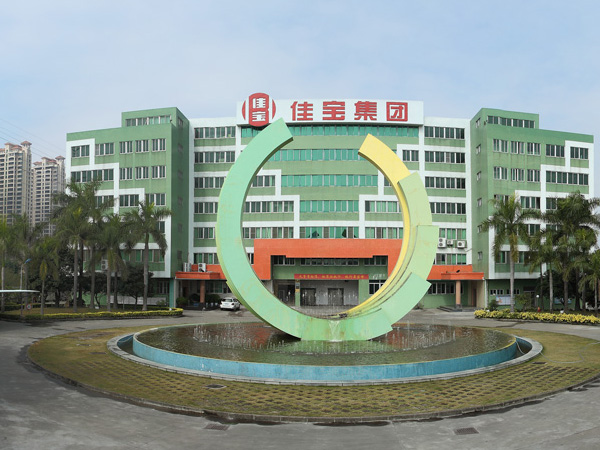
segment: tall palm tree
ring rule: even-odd
[[[546,212],[544,216],[545,221],[556,229],[555,236],[555,243],[560,256],[557,267],[561,273],[564,285],[563,294],[564,310],[568,312],[568,282],[572,274],[577,272],[577,258],[583,253],[587,253],[591,247],[590,241],[595,241],[596,230],[600,229],[600,217],[594,212],[600,205],[600,199],[596,198],[586,199],[579,191],[557,200],[557,209]],[[575,310],[579,309],[578,299],[574,304]]]
[[[40,300],[41,300],[40,314],[44,314],[45,299],[46,293],[45,288],[48,275],[50,275],[55,278],[58,278],[59,262],[59,257],[58,253],[59,249],[59,243],[57,239],[52,237],[45,237],[38,242],[34,250],[34,255],[33,257],[34,263],[39,269],[38,273],[42,284]]]
[[[498,259],[502,246],[508,244],[509,248],[510,288],[510,311],[514,313],[514,281],[515,265],[518,261],[519,256],[518,247],[520,236],[526,237],[528,232],[527,225],[527,221],[532,219],[539,218],[540,214],[536,210],[522,209],[520,201],[516,195],[512,194],[508,198],[500,197],[495,198],[490,201],[494,208],[493,214],[481,223],[482,231],[487,231],[493,229],[495,233],[493,244],[493,250],[494,258]]]
[[[164,233],[160,229],[159,224],[171,215],[172,211],[167,208],[156,208],[154,203],[149,203],[142,201],[137,209],[131,211],[126,214],[127,221],[131,227],[131,241],[130,245],[139,242],[144,242],[143,256],[144,278],[143,311],[147,310],[148,285],[149,273],[149,245],[150,237],[155,242],[163,255],[168,247]]]
[[[77,205],[73,205],[69,210],[60,216],[57,222],[57,237],[62,240],[73,248],[74,261],[73,264],[73,309],[75,313],[77,311],[79,280],[79,269],[80,249],[82,249],[84,244],[84,240],[89,233],[90,226],[87,215],[83,207]]]
[[[112,272],[116,272],[127,269],[121,255],[122,251],[121,246],[126,242],[128,235],[128,224],[123,222],[123,218],[120,214],[111,213],[101,221],[97,240],[103,256],[107,262],[107,310],[111,311],[111,300],[110,302]],[[116,296],[116,291],[114,297],[114,306],[117,307]]]
[[[13,237],[15,241],[13,248],[14,253],[21,266],[22,276],[24,283],[23,287],[26,289],[29,283],[29,266],[28,262],[33,258],[33,251],[37,242],[40,238],[45,224],[40,224],[32,225],[26,213],[21,215],[13,215]]]
[[[88,222],[89,226],[80,226],[78,230],[85,233],[80,235],[75,248],[79,253],[76,259],[81,260],[82,264],[74,266],[74,270],[79,272],[77,276],[81,275],[83,270],[83,251],[86,246],[90,249],[90,255],[88,269],[91,273],[91,286],[90,293],[92,303],[95,296],[95,255],[96,247],[94,240],[101,218],[113,204],[114,198],[99,203],[96,196],[101,184],[100,180],[95,180],[85,183],[69,182],[66,192],[56,195],[55,200],[58,206],[54,213],[55,220],[59,223],[68,223],[75,215],[78,220]],[[73,297],[76,303],[81,295],[79,283]],[[69,227],[75,224],[68,224]]]
[[[546,270],[548,277],[550,303],[549,305],[550,311],[553,311],[554,288],[553,281],[553,267],[558,257],[553,241],[552,230],[547,229],[538,232],[534,235],[530,237],[529,242],[530,251],[528,255],[529,272],[531,273],[538,267],[540,271],[540,291],[542,291],[543,264],[546,264]],[[543,295],[541,293],[540,297],[542,311],[544,308]]]
[[[587,270],[585,275],[581,278],[580,283],[580,289],[587,284],[594,289],[594,307],[595,315],[598,316],[598,297],[600,293],[600,248],[599,250],[594,251],[589,259]]]
[[[1,289],[5,290],[5,269],[6,263],[12,253],[12,249],[15,243],[15,240],[13,236],[13,228],[8,223],[5,217],[0,217],[0,249],[1,283]],[[0,312],[5,312],[5,295],[2,293],[1,300]]]

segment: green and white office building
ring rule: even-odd
[[[485,306],[489,298],[509,294],[509,267],[506,253],[497,262],[491,253],[493,232],[483,232],[478,225],[493,212],[489,199],[516,193],[525,207],[546,210],[555,206],[555,199],[577,190],[589,197],[593,192],[593,136],[541,129],[538,114],[482,108],[471,119],[426,116],[422,101],[351,99],[305,99],[277,100],[259,92],[232,106],[232,117],[190,119],[175,107],[122,113],[121,124],[116,128],[68,133],[67,138],[67,176],[78,183],[97,178],[102,180],[100,196],[116,197],[115,212],[135,208],[142,199],[170,208],[174,214],[163,223],[169,247],[163,258],[154,244],[150,259],[157,292],[174,304],[176,297],[198,298],[201,303],[209,292],[227,296],[228,289],[216,255],[215,227],[220,187],[239,154],[262,129],[282,117],[295,139],[272,156],[255,178],[246,199],[242,231],[248,255],[260,279],[281,300],[297,306],[350,306],[360,303],[381,286],[395,264],[403,234],[402,215],[392,189],[376,168],[357,154],[367,133],[385,142],[410,169],[420,174],[427,189],[434,224],[439,226],[438,252],[429,279],[432,285],[420,306]],[[525,247],[521,247],[521,261],[516,267],[516,292],[534,292],[539,274],[531,274],[524,262]],[[130,258],[141,262],[141,243]]]

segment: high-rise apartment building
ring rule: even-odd
[[[65,157],[59,156],[54,159],[43,157],[41,161],[33,162],[32,175],[32,199],[30,217],[32,224],[49,223],[44,229],[44,234],[49,235],[53,233],[54,229],[54,225],[49,224],[54,206],[54,198],[56,194],[64,192],[65,188]]]
[[[0,215],[7,217],[9,224],[12,220],[12,215],[29,214],[31,205],[31,142],[25,141],[18,145],[10,143],[6,143],[3,149],[0,149]]]
[[[479,224],[492,213],[489,198],[517,193],[524,207],[547,211],[557,199],[577,190],[587,196],[593,194],[593,136],[540,129],[539,115],[482,108],[472,119],[425,116],[422,101],[345,99],[331,100],[275,100],[264,94],[254,94],[237,105],[234,117],[210,119],[187,119],[176,107],[123,113],[121,127],[67,134],[67,173],[72,181],[83,182],[96,178],[103,181],[99,195],[116,197],[115,211],[127,211],[143,199],[171,209],[174,213],[163,225],[169,247],[164,259],[153,244],[151,268],[161,293],[168,293],[172,305],[178,296],[204,298],[207,293],[229,294],[216,252],[215,227],[220,188],[241,151],[266,125],[282,117],[295,137],[264,164],[247,193],[241,229],[248,257],[257,275],[277,298],[293,307],[316,306],[348,307],[362,302],[382,286],[398,259],[403,233],[402,215],[392,188],[376,168],[357,154],[367,134],[372,134],[390,147],[411,171],[419,172],[427,191],[434,224],[439,227],[438,252],[428,279],[432,285],[420,304],[425,308],[446,305],[485,306],[489,298],[508,294],[509,265],[505,254],[496,262],[492,256],[493,233],[481,231]],[[536,281],[524,263],[525,246],[522,259],[516,267],[516,292],[533,292]],[[141,243],[132,257],[141,261]],[[532,231],[542,224],[532,222]]]

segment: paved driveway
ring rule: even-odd
[[[315,449],[370,449],[505,449],[600,449],[600,381],[575,391],[562,393],[546,400],[505,410],[477,415],[421,422],[384,423],[376,425],[324,426],[316,424],[293,424],[271,425],[234,423],[222,424],[205,417],[196,417],[170,414],[105,398],[51,379],[27,363],[24,352],[27,345],[38,339],[53,335],[83,330],[114,327],[115,321],[82,321],[32,325],[0,321],[0,449],[211,449]],[[524,324],[474,321],[471,313],[446,313],[428,310],[411,312],[408,320],[465,325],[516,327],[566,333],[600,340],[600,327],[575,326],[551,324]],[[188,313],[185,318],[118,321],[117,326],[254,320],[248,312],[239,315],[218,311]]]

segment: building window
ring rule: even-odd
[[[369,295],[373,295],[374,294],[382,287],[386,280],[369,280]]]
[[[166,177],[166,166],[162,165],[164,166],[152,166],[152,177],[153,179],[164,178]]]
[[[571,159],[582,159],[586,160],[588,159],[588,155],[589,149],[584,147],[570,147],[570,151]]]
[[[148,152],[149,150],[149,141],[147,140],[136,140],[135,143],[136,150],[134,150],[138,153],[143,152]]]
[[[226,126],[224,127],[202,127],[194,128],[194,135],[195,139],[213,139],[234,138],[236,134],[236,126]]]
[[[166,138],[155,138],[157,139],[152,139],[152,151],[166,151]]]
[[[540,170],[536,169],[527,169],[527,181],[530,182],[540,182]]]
[[[419,161],[418,154],[419,154],[418,150],[402,150],[402,160],[406,162],[415,162]]]
[[[96,144],[95,151],[95,155],[97,156],[112,155],[114,154],[114,143],[104,143],[100,144]]]
[[[563,145],[546,144],[546,156],[551,157],[563,157],[564,159],[564,145]]]
[[[542,144],[538,143],[534,143],[528,142],[527,145],[527,154],[530,155],[540,155],[541,151],[540,149]]]
[[[120,180],[132,180],[133,178],[133,168],[129,167],[119,168],[119,174]]]
[[[477,207],[481,207],[482,205],[482,198],[478,198],[477,201]]]
[[[131,141],[122,141],[119,143],[120,153],[123,154],[128,153],[132,153],[133,151],[133,142]]]
[[[72,158],[85,157],[89,157],[89,145],[81,145],[79,146],[72,146],[71,148]]]
[[[166,206],[166,194],[164,193],[149,193],[147,194],[146,195],[146,201],[148,204],[152,203],[156,206]]]
[[[511,180],[514,181],[524,181],[524,169],[512,168],[511,171]]]
[[[425,137],[428,138],[452,139],[465,140],[465,132],[464,128],[445,127],[429,126],[425,126]]]
[[[493,169],[493,175],[495,180],[508,180],[508,169],[504,167],[495,166]]]
[[[136,179],[148,179],[149,177],[149,168],[146,166],[135,167],[135,175]]]

